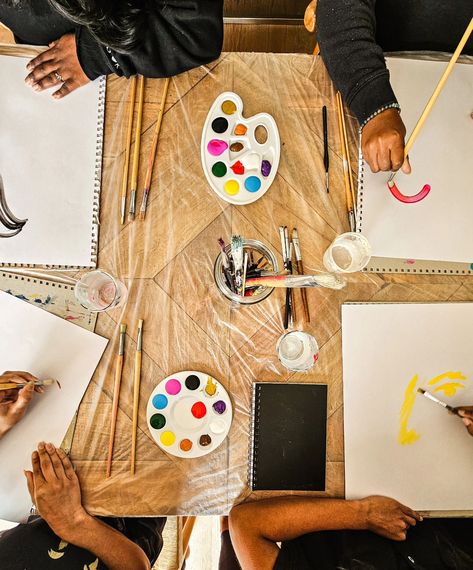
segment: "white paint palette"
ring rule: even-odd
[[[150,396],[147,408],[147,419],[150,432],[159,447],[169,454],[184,458],[196,458],[207,454],[216,449],[227,437],[232,421],[232,405],[229,395],[221,383],[205,373],[196,371],[182,371],[169,376],[159,383]]]
[[[237,94],[232,92],[224,92],[216,98],[209,112],[203,129],[201,143],[201,158],[204,172],[211,187],[220,198],[232,204],[239,205],[250,204],[264,195],[272,184],[278,168],[280,156],[280,139],[277,125],[273,117],[266,113],[261,113],[248,118],[243,118],[243,102]],[[264,142],[257,133],[257,129],[266,134]]]

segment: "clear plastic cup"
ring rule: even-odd
[[[126,302],[127,296],[127,289],[123,283],[109,274],[101,270],[94,270],[83,275],[80,280],[76,283],[74,292],[76,298],[83,307],[93,312],[101,312],[121,306]]]
[[[349,232],[340,235],[335,239],[326,251],[323,258],[323,264],[328,271],[334,273],[349,273],[361,271],[367,265],[371,258],[371,247],[367,239],[360,233]]]
[[[276,349],[279,360],[289,371],[308,371],[314,366],[318,358],[319,348],[316,339],[311,335],[303,331],[295,330],[284,334],[279,338]]]

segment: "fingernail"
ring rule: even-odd
[[[37,451],[34,451],[32,454],[33,459],[37,459],[38,458],[38,454]]]
[[[41,88],[38,84],[34,84],[32,87],[32,89],[36,92],[40,91],[41,89]]]
[[[27,70],[31,70],[33,67],[34,66],[30,63],[28,63],[26,67]]]
[[[52,453],[53,451],[54,453],[55,448],[53,444],[49,443],[47,443],[46,446],[47,450]]]
[[[38,449],[43,450],[44,448],[44,444],[45,446],[44,442],[40,442],[38,445]]]
[[[463,422],[467,427],[471,425],[472,424],[472,420],[469,419],[465,417],[465,418],[462,419]]]

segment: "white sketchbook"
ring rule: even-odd
[[[431,260],[469,263],[473,262],[473,224],[471,218],[473,207],[473,122],[471,115],[473,108],[473,65],[457,63],[437,101],[410,153],[410,159],[413,170],[411,175],[397,174],[394,180],[404,195],[416,195],[426,183],[431,186],[430,194],[417,204],[405,204],[396,199],[387,188],[388,173],[372,174],[370,169],[361,159],[359,176],[357,229],[365,235],[371,244],[374,257],[399,258],[406,260]],[[438,62],[388,58],[387,63],[391,76],[391,82],[400,104],[408,135],[413,129],[447,64]],[[402,268],[409,272],[417,267],[408,261]],[[469,270],[467,265],[458,271]],[[389,261],[381,267],[389,267]]]
[[[473,440],[459,418],[416,392],[420,386],[452,406],[473,405],[473,303],[448,303],[444,304],[375,304],[343,305],[342,311],[345,472],[346,498],[358,498],[374,494],[390,496],[414,509],[452,511],[473,509],[473,495],[471,485],[473,474]]]
[[[0,175],[3,179],[7,206],[16,218],[27,221],[18,235],[5,238],[0,237],[0,265],[35,265],[95,267],[97,251],[99,199],[100,188],[105,88],[105,78],[100,78],[58,101],[51,97],[52,90],[38,94],[24,83],[28,58],[0,54]],[[0,223],[0,234],[7,233],[4,226]]]
[[[59,446],[107,344],[106,339],[33,306],[6,293],[0,291],[0,365],[2,370],[26,370],[41,379],[52,378],[60,381],[62,389],[52,386],[47,387],[44,394],[35,394],[26,415],[0,442],[0,480],[9,484],[0,486],[0,518],[12,521],[19,522],[28,514],[31,503],[22,469],[31,469],[31,453],[41,439]]]

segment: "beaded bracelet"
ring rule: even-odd
[[[359,130],[360,135],[365,125],[371,120],[378,115],[386,110],[391,109],[397,109],[400,113],[401,109],[398,103],[394,102],[383,106],[374,112],[360,125]]]

